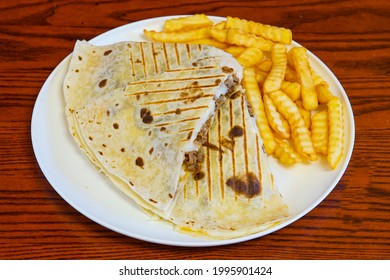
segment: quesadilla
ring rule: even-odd
[[[94,46],[84,42],[77,42],[64,84],[66,108],[70,131],[81,148],[93,163],[118,187],[145,209],[162,216],[168,215],[181,190],[190,169],[196,169],[199,161],[198,149],[203,142],[216,110],[226,99],[225,95],[233,93],[242,76],[242,69],[233,57],[216,48],[199,45],[129,42],[123,42],[108,46]]]
[[[170,214],[166,219],[174,223],[179,231],[196,236],[221,239],[238,237],[262,231],[274,226],[286,219],[288,215],[288,208],[274,183],[273,176],[269,169],[261,138],[254,119],[251,115],[244,94],[236,93],[232,98],[221,106],[217,111],[215,120],[210,129],[201,151],[205,155],[200,169],[189,177]]]

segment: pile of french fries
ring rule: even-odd
[[[247,98],[253,109],[261,136],[263,140],[266,153],[275,157],[283,164],[289,165],[299,162],[305,162],[316,161],[320,155],[325,156],[330,167],[335,169],[343,154],[343,107],[340,99],[332,94],[326,81],[312,69],[305,47],[292,47],[292,32],[288,29],[232,17],[216,24],[203,14],[197,14],[192,16],[169,19],[165,22],[163,31],[144,30],[144,35],[152,41],[159,42],[204,44],[219,48],[233,55],[244,68],[242,84],[245,90]]]

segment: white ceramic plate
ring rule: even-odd
[[[70,59],[70,55],[58,65],[45,82],[37,98],[33,113],[31,126],[33,147],[38,162],[45,176],[53,187],[70,205],[89,218],[107,228],[131,237],[155,243],[183,246],[212,246],[236,243],[260,237],[285,227],[303,216],[319,204],[334,188],[342,176],[348,164],[352,153],[355,135],[353,114],[347,95],[338,80],[328,68],[313,54],[309,53],[311,65],[330,85],[331,91],[341,99],[344,106],[345,125],[345,140],[344,155],[336,170],[331,170],[323,159],[308,165],[297,165],[287,168],[278,164],[276,160],[270,157],[270,166],[278,186],[290,209],[292,216],[288,221],[266,231],[248,236],[227,240],[210,240],[195,238],[175,232],[171,226],[157,221],[150,220],[131,200],[118,190],[101,173],[100,175],[79,149],[68,131],[67,121],[65,117],[62,85]],[[114,29],[94,38],[90,42],[97,45],[104,45],[122,41],[146,41],[142,34],[143,29],[150,29],[161,30],[164,21],[171,17],[162,17],[137,22]],[[210,17],[214,21],[220,21],[224,18]]]

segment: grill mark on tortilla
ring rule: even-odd
[[[143,72],[145,77],[147,77],[146,64],[145,60],[145,56],[144,52],[143,43],[140,43],[141,57],[142,61],[140,62],[142,62]]]
[[[181,129],[177,131],[172,133],[179,133],[177,134],[184,133],[185,133],[189,131],[192,135],[192,133],[194,129],[194,127],[189,127],[191,128]],[[185,136],[186,137],[178,141],[181,142],[187,142],[189,141],[191,137],[190,136],[189,138],[187,133]]]
[[[150,201],[153,203],[157,204],[157,201],[153,199],[149,198],[149,202]]]
[[[188,44],[186,44],[187,55],[189,60],[191,60],[191,54],[190,45]]]
[[[224,178],[223,168],[223,164],[222,157],[223,157],[222,153],[223,153],[221,145],[221,112],[219,109],[217,114],[218,132],[218,158],[220,174],[220,185],[221,197],[223,201],[224,199],[224,194],[225,192],[224,187],[224,183],[223,176]]]
[[[202,70],[213,69],[218,68],[218,66],[205,66],[201,67],[186,68],[182,69],[167,69],[166,73],[167,72],[175,72],[192,71]]]
[[[182,97],[184,98],[179,98],[164,100],[160,100],[148,102],[146,102],[140,105],[149,105],[165,103],[181,101],[186,100],[192,99],[194,97]],[[203,98],[207,98],[213,96],[213,94],[206,94],[204,95],[199,97],[198,99]]]
[[[157,90],[147,91],[133,92],[129,94],[124,94],[128,96],[130,95],[134,95],[149,94],[164,93],[168,92],[172,92],[172,93],[181,91],[185,90],[198,89],[207,88],[211,88],[216,87],[215,84],[209,84],[211,85],[206,85],[196,86],[194,85],[186,87],[178,88],[167,89]],[[195,97],[193,96],[189,97],[191,98]]]
[[[195,110],[200,109],[208,108],[208,106],[206,105],[202,106],[199,106],[191,107],[180,109],[180,112]],[[156,116],[161,115],[173,114],[173,113],[177,114],[177,108],[176,110],[168,111],[160,113],[153,114]]]
[[[244,149],[245,167],[246,174],[248,177],[249,172],[248,168],[248,155],[247,138],[247,134],[245,120],[245,113],[244,100],[245,99],[241,98],[241,112],[243,133],[243,141]]]
[[[198,50],[201,51],[202,51],[202,45],[200,44],[198,44]]]
[[[169,61],[167,53],[166,45],[167,44],[163,43],[163,51],[166,64],[167,67],[166,68],[168,72],[170,69]]]
[[[203,179],[205,175],[204,172],[200,171],[196,173],[193,175],[194,180],[197,181]]]
[[[102,88],[105,87],[107,83],[107,79],[104,79],[100,81],[98,85],[101,89]]]
[[[260,188],[259,195],[263,194],[262,193],[262,175],[260,161],[261,153],[260,155],[259,140],[259,136],[260,135],[256,134],[256,144],[257,160],[257,164],[259,180]]]
[[[178,46],[175,42],[174,47],[176,56],[177,62],[179,66],[181,65],[180,56],[178,49]]]
[[[260,184],[257,177],[254,173],[251,172],[247,174],[240,174],[236,177],[232,177],[227,180],[226,183],[237,195],[243,195],[249,199],[258,195],[260,191]]]
[[[206,150],[207,158],[206,162],[207,178],[207,184],[208,196],[210,202],[212,200],[211,185],[211,180],[210,163],[210,150],[208,146],[206,146]],[[209,134],[207,134],[207,138],[206,142],[208,145],[209,141]]]
[[[246,129],[245,118],[245,109],[244,98],[241,97],[241,109],[242,127],[244,132],[243,136],[244,148],[245,168],[245,173],[248,178],[249,175],[249,171],[248,154],[248,150],[247,137],[248,137]],[[249,189],[250,185],[248,183],[246,192],[249,193]],[[250,196],[249,198],[248,196],[248,203],[251,199]]]
[[[234,142],[234,138],[238,137],[242,137],[244,135],[244,131],[242,127],[238,125],[235,125],[228,133],[229,138],[233,140]]]
[[[144,165],[144,161],[141,157],[137,157],[136,162],[135,160],[135,164],[143,169]]]
[[[192,128],[185,128],[187,129],[183,129],[176,131],[179,133],[188,132],[186,131],[191,131],[194,129]]]
[[[209,142],[206,142],[202,144],[202,145],[211,149],[212,150],[216,151],[220,151],[219,147]]]
[[[232,161],[233,179],[236,175],[236,170],[235,159],[235,155],[234,150],[235,152],[234,145],[234,141],[231,149]],[[229,99],[229,105],[230,123],[230,129],[234,128],[233,127],[233,114],[232,101],[233,100]],[[235,192],[235,201],[237,201],[237,195]]]
[[[131,65],[132,76],[135,81],[135,67],[134,63],[132,50],[130,48],[129,53]]]
[[[194,81],[206,79],[221,78],[225,77],[225,75],[221,75],[221,74],[219,75],[209,75],[194,77],[189,77],[170,79],[164,79],[158,80],[160,79],[152,80],[147,80],[147,83],[162,83],[167,82],[186,81],[191,81],[196,80]],[[127,85],[134,85],[143,84],[146,82],[144,81],[136,81],[134,82],[128,82]]]
[[[188,122],[191,121],[200,119],[200,117],[192,117],[194,118],[182,119],[175,122],[169,123],[158,124],[154,126],[156,127],[160,127],[163,126],[174,125],[178,123]]]
[[[156,73],[160,72],[158,70],[158,66],[156,58],[156,54],[157,54],[155,51],[154,43],[151,43],[151,47],[153,60],[154,64],[155,72]]]

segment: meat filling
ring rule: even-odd
[[[199,172],[201,168],[200,164],[203,160],[204,156],[202,152],[194,150],[196,151],[191,151],[186,153],[185,158],[183,163],[185,166],[185,170],[191,172],[195,175]],[[216,105],[215,112],[219,108],[230,98],[236,95],[241,90],[236,86],[239,84],[239,80],[235,77],[232,79],[226,79],[225,84],[229,89],[225,95],[221,95],[217,101],[216,99]],[[206,143],[207,137],[208,132],[213,120],[213,117],[210,117],[203,126],[199,132],[194,142],[195,145],[199,147]]]
[[[200,151],[192,151],[185,154],[184,165],[185,163],[185,170],[188,171],[192,172],[194,174],[200,171],[200,167],[199,163],[203,161],[204,156],[202,152]]]

